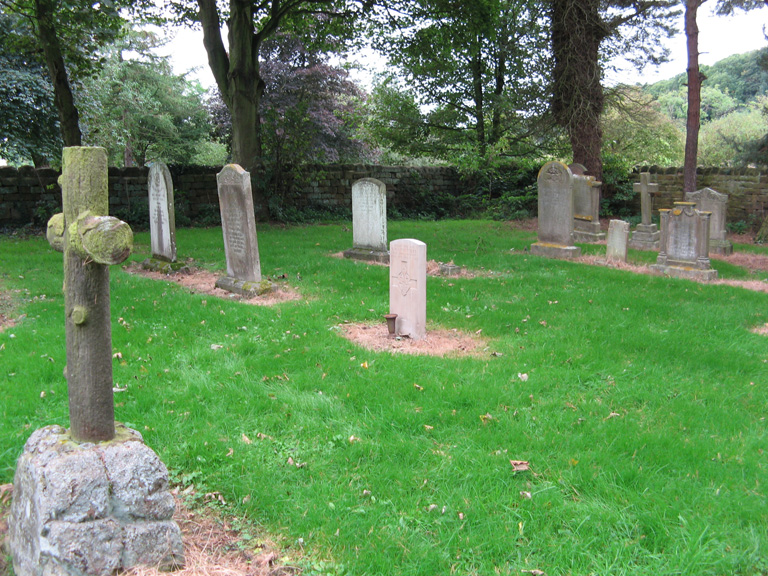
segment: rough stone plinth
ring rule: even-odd
[[[628,246],[636,250],[655,251],[659,250],[661,233],[657,225],[653,224],[638,224],[634,232],[632,232],[631,239]]]
[[[366,262],[371,262],[383,264],[389,264],[390,256],[389,251],[383,251],[364,248],[353,248],[343,252],[343,257]]]
[[[96,443],[76,443],[61,426],[47,426],[36,431],[31,435],[17,464],[9,525],[9,540],[15,576],[110,576],[116,572],[139,566],[149,566],[170,569],[183,565],[184,560],[180,529],[172,519],[175,506],[174,498],[168,490],[168,472],[161,460],[144,442],[138,432],[118,424],[116,437],[112,441]]]
[[[274,286],[268,279],[263,279],[257,282],[238,279],[231,277],[219,277],[215,283],[216,287],[248,298],[252,298],[266,294],[274,290]]]

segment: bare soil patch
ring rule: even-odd
[[[12,327],[15,325],[16,321],[11,315],[14,308],[12,296],[10,292],[3,290],[0,284],[0,332]]]
[[[391,337],[388,332],[386,324],[375,325],[367,324],[342,324],[340,333],[349,340],[367,349],[379,352],[384,351],[417,355],[450,356],[480,356],[484,354],[489,354],[487,341],[481,338],[479,334],[467,334],[454,330],[439,329],[427,330],[426,338],[422,340],[413,340],[407,337]]]
[[[768,336],[768,323],[766,323],[766,324],[752,328],[751,331],[752,332],[756,334]]]
[[[215,287],[216,279],[221,275],[204,269],[190,269],[189,273],[181,272],[171,275],[167,275],[160,272],[146,270],[136,261],[122,268],[129,273],[153,279],[176,283],[193,293],[205,294],[224,299],[241,301],[248,304],[268,306],[287,301],[293,301],[301,299],[301,295],[290,286],[279,283],[282,278],[275,282],[275,288],[269,293],[249,299]]]

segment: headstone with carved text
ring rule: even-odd
[[[531,253],[547,257],[566,259],[575,258],[581,255],[581,249],[574,244],[573,175],[568,166],[561,162],[549,162],[540,169],[538,176],[538,241],[531,246]]]
[[[154,162],[150,167],[148,179],[150,222],[151,245],[152,257],[169,262],[176,262],[175,214],[174,206],[173,183],[169,169],[164,163]]]
[[[572,186],[573,190],[574,222],[574,241],[586,243],[596,243],[606,239],[606,234],[600,229],[599,215],[601,182],[596,181],[594,177],[585,174],[586,169],[583,165],[574,163],[568,166],[573,174]]]
[[[651,269],[664,275],[708,281],[717,278],[717,271],[711,268],[709,256],[709,222],[711,213],[697,210],[694,202],[675,202],[673,209],[661,209],[661,233],[659,253],[656,264],[652,265]]]
[[[633,185],[634,192],[640,195],[641,203],[641,223],[637,225],[636,229],[632,234],[629,247],[639,250],[659,250],[660,232],[657,225],[652,222],[652,198],[659,194],[659,184],[650,182],[650,173],[644,172],[640,174],[640,182]]]
[[[695,202],[698,210],[711,212],[710,225],[709,252],[724,255],[728,255],[733,253],[733,245],[727,238],[726,222],[727,212],[727,207],[729,198],[727,194],[720,193],[710,188],[706,188],[693,192],[689,192],[684,195],[687,202]]]
[[[389,253],[387,249],[387,218],[386,187],[384,183],[374,178],[364,178],[354,182],[352,186],[353,238],[353,248],[344,252],[345,257],[359,260],[385,263],[389,263]]]
[[[390,314],[397,314],[395,325],[395,333],[399,336],[407,336],[415,340],[420,340],[426,338],[426,313],[427,245],[423,242],[413,239],[399,239],[390,243]]]
[[[268,281],[262,280],[256,230],[250,174],[237,164],[230,164],[225,166],[217,176],[218,191],[227,271],[227,276],[218,278],[215,286],[246,297],[253,297],[271,291],[271,285]]]

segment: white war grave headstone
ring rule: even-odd
[[[574,227],[573,192],[572,185],[573,175],[570,169],[564,163],[555,161],[544,165],[538,173],[538,241],[531,246],[531,253],[547,257],[565,259],[575,258],[581,255],[581,248],[574,246]]]
[[[694,202],[675,202],[673,209],[661,209],[661,228],[660,249],[656,264],[650,268],[664,275],[708,281],[717,279],[717,271],[711,268],[709,256],[709,222],[711,213],[697,210]]]
[[[109,282],[109,266],[121,263],[129,256],[133,243],[133,234],[128,224],[108,215],[108,175],[106,151],[102,148],[70,147],[63,149],[61,178],[63,213],[53,216],[48,223],[47,237],[54,249],[64,252],[65,329],[70,430],[54,424],[38,429],[30,436],[17,463],[9,522],[9,544],[16,576],[105,576],[140,566],[174,568],[184,564],[180,529],[172,518],[176,503],[168,488],[168,470],[155,453],[144,444],[140,434],[114,422]]]
[[[423,242],[413,239],[399,239],[390,243],[390,314],[398,314],[395,323],[395,334],[399,336],[407,336],[415,340],[420,340],[426,338],[426,313],[427,245]]]
[[[641,204],[641,223],[637,225],[636,229],[632,234],[630,242],[630,247],[637,250],[659,250],[660,232],[656,224],[652,222],[652,197],[659,194],[659,184],[650,182],[650,173],[644,172],[640,174],[640,182],[633,185],[634,192],[640,194]]]
[[[387,216],[386,187],[384,183],[374,178],[364,178],[353,182],[352,188],[353,238],[353,248],[345,251],[343,256],[353,259],[389,264],[389,253],[387,249]]]
[[[629,223],[621,220],[610,220],[607,237],[606,260],[613,261],[626,262],[628,253]]]
[[[689,192],[685,194],[685,200],[689,202],[695,202],[698,210],[711,212],[710,225],[709,252],[724,255],[728,255],[733,253],[733,245],[727,238],[726,224],[727,212],[727,208],[729,197],[727,194],[720,193],[710,188],[706,188],[693,192]]]
[[[218,278],[216,282],[217,287],[249,298],[269,292],[272,287],[270,282],[262,280],[256,230],[250,174],[237,164],[230,164],[225,166],[217,176],[218,192],[224,244],[227,270],[227,276]]]
[[[574,240],[586,243],[596,243],[606,239],[606,235],[600,229],[599,215],[601,182],[596,181],[594,177],[585,175],[586,169],[582,164],[574,163],[569,166],[573,175],[572,186],[573,190],[574,222]]]

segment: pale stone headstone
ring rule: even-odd
[[[102,148],[70,147],[63,150],[62,190],[63,212],[49,219],[47,237],[53,247],[64,252],[65,325],[70,431],[58,426],[43,427],[31,435],[17,464],[9,524],[9,542],[16,576],[103,576],[142,565],[173,567],[184,564],[180,529],[172,519],[175,503],[168,489],[168,472],[155,453],[144,445],[139,433],[114,423],[109,282],[109,265],[119,264],[129,256],[134,238],[128,224],[108,216],[108,176],[106,151]]]
[[[572,183],[573,191],[574,221],[574,240],[586,243],[594,243],[604,240],[606,236],[601,230],[599,221],[600,191],[602,183],[596,181],[594,177],[585,175],[586,168],[582,165],[575,163],[569,166],[573,175]]]
[[[354,182],[352,186],[353,238],[353,248],[344,252],[345,257],[354,259],[384,263],[389,263],[389,253],[387,249],[387,220],[386,187],[384,183],[374,178],[364,178]]]
[[[390,314],[397,314],[395,326],[395,334],[402,336],[407,336],[415,340],[425,339],[426,335],[426,315],[427,245],[423,242],[413,239],[399,239],[390,243]]]
[[[549,162],[542,167],[538,175],[538,242],[531,245],[531,253],[554,258],[575,258],[581,255],[581,249],[574,244],[573,175],[570,169],[563,162]]]
[[[173,183],[169,169],[164,163],[156,162],[150,167],[148,179],[150,222],[151,245],[152,257],[168,262],[176,262],[175,217]]]
[[[711,253],[726,255],[733,253],[733,245],[727,238],[726,224],[727,210],[727,206],[729,198],[727,194],[720,193],[710,188],[706,188],[693,192],[689,192],[684,195],[687,202],[695,202],[698,210],[711,212],[710,227],[709,249]]]
[[[717,279],[717,271],[711,268],[709,256],[709,222],[711,213],[697,210],[694,202],[675,202],[673,209],[661,209],[661,230],[660,249],[656,264],[651,266],[653,270],[669,276],[706,280]]]
[[[650,173],[645,172],[640,174],[641,181],[633,185],[634,192],[640,194],[641,202],[641,222],[632,234],[630,245],[633,249],[642,250],[659,250],[660,232],[656,224],[652,223],[652,200],[653,196],[658,195],[659,184],[650,182]]]
[[[629,230],[629,223],[621,220],[611,220],[608,227],[606,258],[610,261],[614,261],[627,262]]]
[[[218,191],[227,269],[227,276],[218,278],[216,286],[225,290],[250,297],[268,292],[271,288],[270,283],[262,280],[256,230],[250,174],[237,164],[228,164],[217,176]]]

